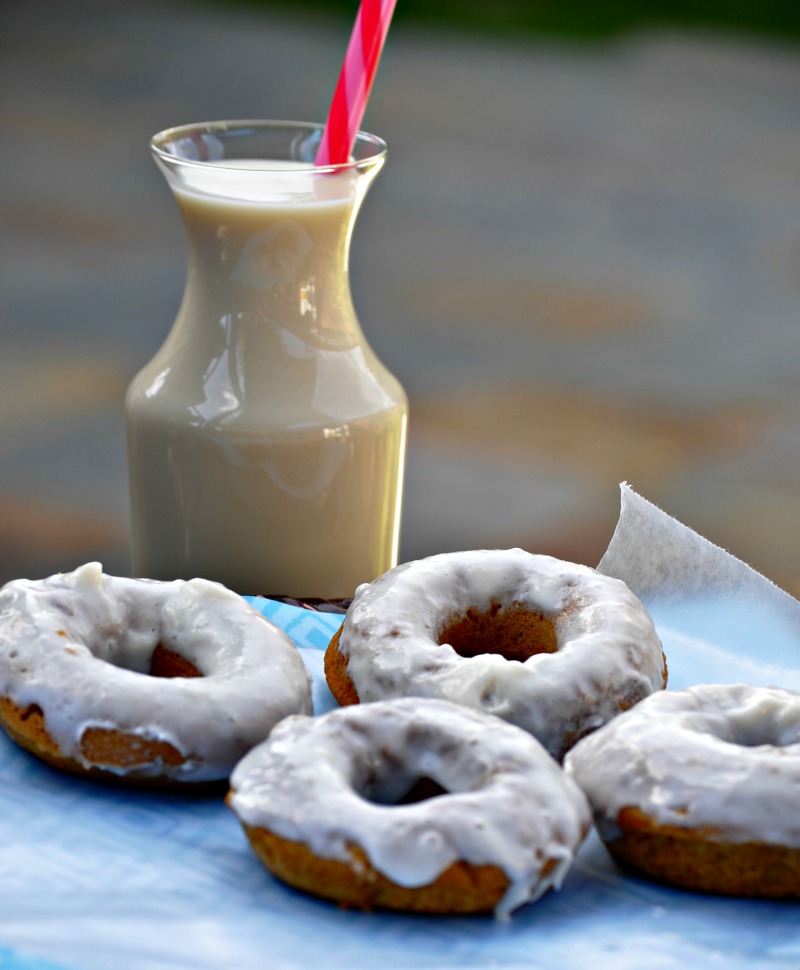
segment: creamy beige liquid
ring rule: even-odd
[[[267,199],[260,199],[251,177],[240,183],[237,172],[225,173],[224,198],[205,195],[208,166],[197,166],[196,182],[174,187],[187,227],[190,260],[187,287],[177,320],[163,347],[132,382],[127,399],[134,575],[165,578],[201,576],[217,580],[242,593],[281,593],[296,596],[344,597],[397,562],[407,405],[404,392],[367,345],[353,311],[345,267],[354,188],[347,174],[311,177],[298,189],[296,172],[288,179],[285,192],[271,184]]]

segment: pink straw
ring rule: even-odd
[[[397,0],[361,0],[360,6],[329,112],[316,160],[317,165],[339,164],[348,161],[366,106],[394,9]]]

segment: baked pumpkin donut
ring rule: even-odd
[[[404,696],[437,697],[493,714],[532,733],[558,760],[580,738],[666,684],[666,666],[658,636],[644,606],[624,583],[584,566],[512,548],[443,554],[398,566],[371,583],[359,587],[340,629],[325,652],[325,675],[332,693],[341,705]]]
[[[737,685],[706,685],[652,696],[579,743],[566,757],[565,768],[585,791],[593,808],[597,830],[613,857],[622,864],[654,879],[687,889],[749,897],[800,897],[800,694],[784,690]]]
[[[289,717],[273,730],[267,741],[253,749],[233,770],[228,803],[240,820],[256,854],[274,875],[296,888],[358,908],[380,907],[434,913],[496,912],[500,917],[562,882],[590,825],[589,807],[577,786],[530,735],[493,717],[445,702],[407,698],[333,710],[317,718]]]
[[[240,597],[219,584],[203,580],[161,582],[105,576],[99,563],[89,563],[68,574],[59,574],[40,581],[14,580],[0,589],[0,723],[14,740],[55,767],[93,776],[156,784],[196,784],[225,779],[243,754],[266,737],[273,725],[287,714],[311,712],[310,682],[298,650],[289,638]]]

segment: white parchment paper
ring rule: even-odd
[[[669,667],[669,687],[675,688],[703,682],[741,682],[800,690],[800,603],[740,560],[683,525],[634,492],[628,485],[621,485],[621,514],[609,547],[597,569],[625,581],[647,606],[661,635]]]

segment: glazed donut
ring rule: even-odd
[[[240,597],[219,584],[200,579],[167,583],[105,576],[99,563],[89,563],[68,574],[59,574],[40,581],[14,580],[0,589],[0,723],[14,740],[57,768],[96,776],[157,784],[196,784],[226,779],[235,763],[286,714],[311,712],[310,682],[299,653],[291,640]]]
[[[741,896],[800,897],[800,694],[784,690],[737,685],[702,685],[678,692],[664,692],[650,697],[581,742],[566,757],[565,768],[589,796],[599,834],[614,858],[624,865],[654,879],[688,889]]]
[[[242,823],[255,853],[273,874],[293,887],[358,908],[380,907],[432,913],[496,912],[502,919],[520,905],[560,886],[590,825],[589,808],[580,790],[529,734],[490,716],[442,701],[408,698],[337,709],[316,718],[297,716],[286,719],[233,770],[228,803]]]
[[[409,695],[436,697],[494,714],[530,732],[559,760],[577,740],[666,683],[666,667],[660,643],[647,611],[624,583],[586,567],[515,549],[443,554],[401,565],[358,589],[342,625],[325,654],[325,674],[331,691],[340,705]]]

